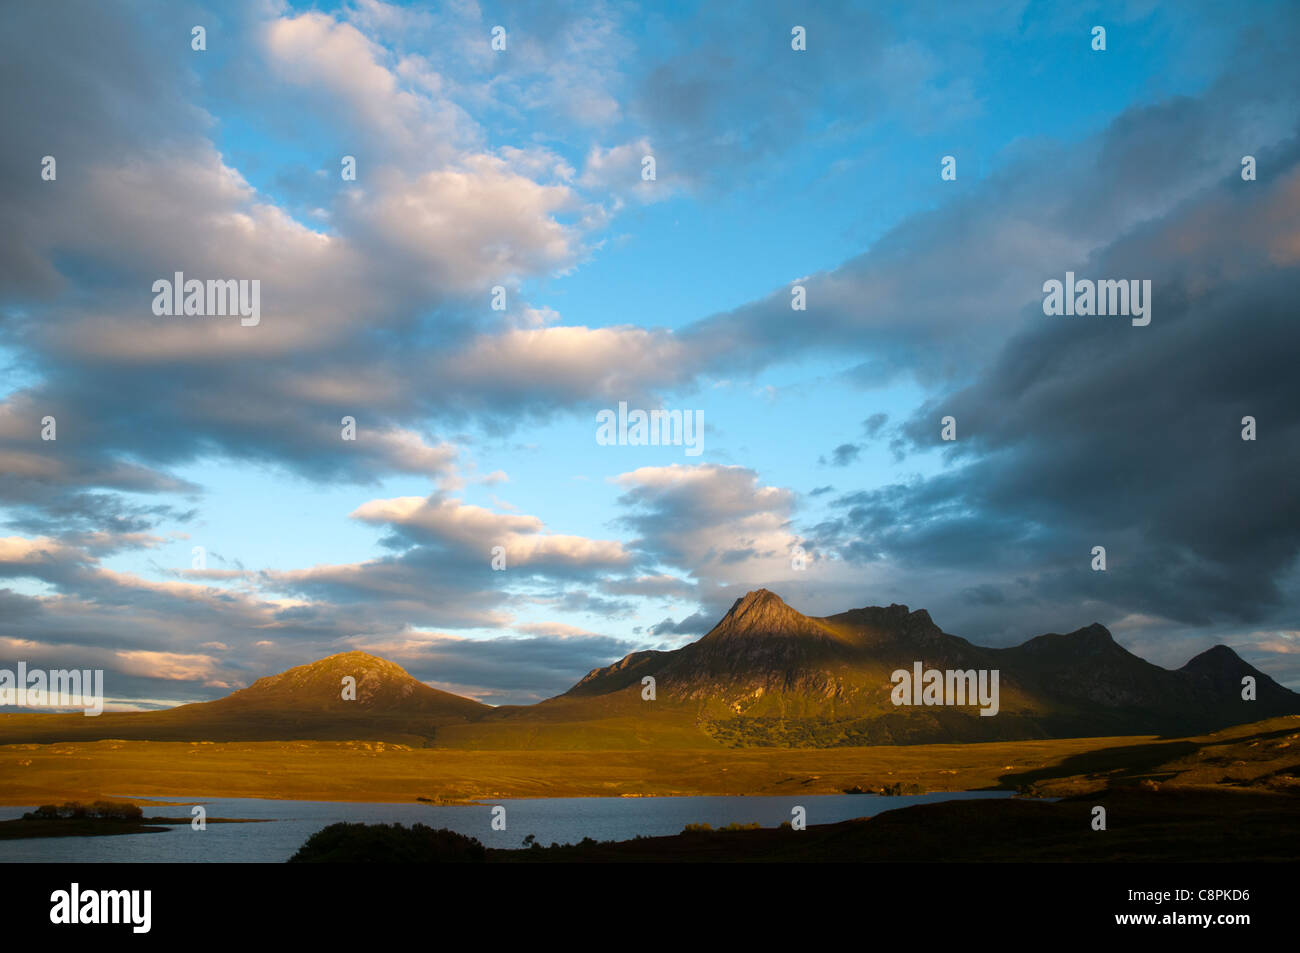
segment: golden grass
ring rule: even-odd
[[[222,743],[107,741],[0,746],[0,804],[35,804],[56,800],[165,795],[253,797],[317,800],[410,801],[420,797],[454,800],[513,797],[831,794],[856,786],[868,789],[890,782],[917,783],[923,790],[965,790],[997,786],[1004,776],[1057,766],[1067,758],[1106,748],[1154,740],[1128,737],[971,744],[819,749],[750,748],[705,750],[489,751],[410,747],[380,742],[228,742]]]
[[[1300,788],[1300,716],[1285,716],[1184,739],[1129,736],[963,744],[822,748],[690,748],[574,750],[483,750],[415,747],[388,741],[169,742],[116,740],[0,745],[0,804],[27,804],[140,796],[247,797],[312,800],[407,801],[423,798],[445,801],[529,797],[831,794],[851,789],[874,790],[888,784],[916,785],[926,791],[998,788],[1061,796],[1118,785],[1260,788],[1287,794]]]

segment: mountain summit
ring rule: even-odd
[[[177,717],[200,719],[226,728],[222,737],[254,737],[268,733],[277,738],[391,738],[408,735],[424,741],[432,737],[440,726],[476,719],[491,710],[488,705],[425,685],[396,663],[358,650],[331,656],[266,677],[222,699],[173,709]]]
[[[469,699],[433,688],[419,681],[394,662],[360,651],[349,651],[293,668],[279,674],[260,678],[248,687],[222,699],[207,704],[220,707],[277,710],[345,712],[348,705],[369,712],[473,716],[488,707]],[[349,677],[355,681],[355,699],[344,699],[344,684]]]
[[[715,628],[714,632],[727,631],[768,634],[776,633],[786,629],[795,630],[809,620],[786,604],[779,596],[767,589],[757,589],[736,600],[730,609]]]

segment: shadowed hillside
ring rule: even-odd
[[[1068,634],[1045,634],[1014,648],[985,648],[943,632],[925,611],[898,605],[858,609],[823,618],[804,617],[771,592],[759,589],[738,600],[719,623],[700,640],[671,652],[637,652],[610,666],[590,672],[565,694],[532,707],[497,710],[480,723],[449,729],[443,736],[448,743],[494,745],[503,734],[494,727],[499,719],[538,746],[613,747],[609,739],[697,731],[724,745],[833,746],[988,741],[1137,734],[1188,734],[1300,711],[1300,698],[1248,664],[1226,646],[1216,646],[1174,672],[1146,662],[1117,644],[1103,625],[1094,624]],[[994,716],[981,716],[976,705],[896,706],[891,701],[892,672],[912,669],[914,662],[939,670],[998,670],[1000,711]],[[1242,700],[1242,676],[1256,678],[1257,701]],[[655,701],[642,700],[642,679],[655,678]]]

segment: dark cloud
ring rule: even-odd
[[[13,621],[20,621],[31,618],[42,611],[42,605],[40,600],[5,588],[0,590],[0,617]]]
[[[879,436],[883,428],[890,418],[887,413],[879,412],[868,417],[862,424],[864,435],[870,439],[874,439]]]
[[[1110,618],[1139,612],[1194,626],[1229,620],[1257,624],[1286,613],[1290,596],[1282,587],[1300,552],[1300,500],[1292,490],[1300,458],[1300,385],[1292,368],[1300,348],[1300,326],[1294,321],[1296,289],[1300,283],[1300,147],[1294,142],[1260,155],[1271,174],[1259,182],[1243,182],[1235,172],[1160,219],[1145,224],[1080,264],[1080,275],[1152,279],[1152,324],[1135,328],[1123,317],[1048,317],[1038,310],[969,386],[930,400],[905,425],[911,449],[942,449],[950,463],[944,472],[920,481],[842,496],[836,502],[844,516],[825,527],[824,541],[836,540],[847,559],[866,559],[882,552],[910,566],[1014,574],[1032,571],[1032,595],[1046,604],[1102,605]],[[989,606],[1001,598],[995,587],[975,586],[963,590],[966,600]],[[958,441],[942,443],[936,422],[942,411],[958,418]],[[1249,414],[1259,421],[1259,439],[1243,441],[1241,419]],[[1091,549],[1106,547],[1107,572],[1091,571]]]
[[[1290,50],[1300,38],[1300,21],[1289,17],[1267,34],[1241,38],[1238,61],[1250,64],[1221,76],[1199,99],[1175,98],[1128,110],[1095,135],[1076,142],[1028,141],[984,180],[931,211],[913,215],[885,234],[865,253],[806,279],[808,310],[797,323],[789,320],[789,289],[777,288],[767,297],[692,324],[680,336],[697,352],[725,360],[731,371],[752,371],[799,354],[860,355],[862,363],[847,376],[863,388],[878,387],[906,374],[933,389],[966,382],[979,373],[1023,323],[1026,305],[1040,302],[1042,281],[1083,265],[1093,250],[1110,244],[1143,223],[1166,214],[1238,169],[1241,155],[1265,152],[1292,136],[1300,110],[1300,67]]]
[[[702,635],[708,632],[718,621],[717,617],[704,611],[700,611],[684,618],[679,622],[669,617],[648,628],[647,634],[653,636],[676,635]]]
[[[633,643],[603,636],[538,636],[525,638],[499,637],[487,640],[465,640],[439,639],[424,646],[412,647],[409,656],[398,654],[393,656],[415,676],[437,686],[471,695],[488,704],[528,704],[565,692],[591,670],[611,663],[636,649]]]
[[[845,443],[838,446],[833,450],[830,464],[836,466],[841,467],[846,466],[857,461],[861,453],[862,449],[861,445]]]

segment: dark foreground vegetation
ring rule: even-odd
[[[143,814],[142,809],[135,804],[122,802],[97,801],[89,805],[76,801],[70,801],[59,805],[49,804],[38,807],[35,811],[24,813],[22,820],[38,820],[42,821],[65,820],[94,820],[139,821]]]
[[[488,852],[478,840],[446,829],[435,829],[423,824],[415,824],[410,827],[400,824],[372,824],[340,822],[328,826],[310,837],[288,862],[297,863],[483,863]]]
[[[543,847],[530,835],[519,850],[487,849],[473,838],[425,826],[334,824],[313,836],[292,860],[299,862],[474,862],[508,863],[729,862],[919,862],[923,863],[1054,862],[1290,862],[1300,855],[1300,796],[1228,789],[1165,789],[1153,785],[1115,789],[1053,801],[1034,799],[956,801],[903,808],[867,818],[795,830],[787,823],[776,829],[736,824],[715,830],[704,824],[690,825],[679,835],[600,843],[588,837],[578,844]],[[1105,830],[1095,829],[1096,807],[1105,807]]]

